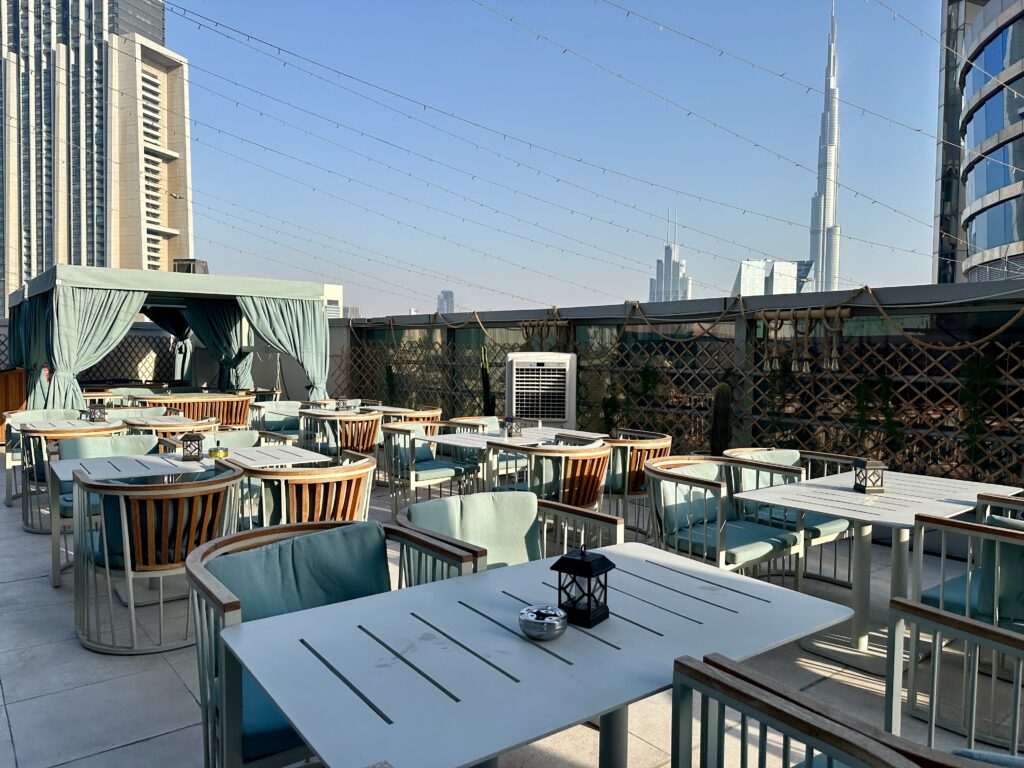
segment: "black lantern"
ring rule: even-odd
[[[857,459],[853,461],[854,475],[854,490],[861,493],[870,494],[884,493],[884,472],[887,468],[883,462],[867,459]]]
[[[105,402],[95,401],[88,405],[88,420],[91,422],[104,422],[107,417],[107,407]]]
[[[182,435],[180,439],[182,450],[182,461],[200,461],[203,457],[203,437],[200,433],[190,432]]]
[[[511,437],[521,435],[521,425],[512,417],[505,417],[504,424],[506,434]]]
[[[607,573],[616,567],[608,558],[599,553],[588,552],[585,547],[562,556],[551,566],[551,570],[558,572],[558,603],[560,608],[566,612],[569,623],[588,628],[595,626],[609,616],[608,601]]]

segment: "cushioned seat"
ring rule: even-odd
[[[369,521],[296,537],[253,549],[220,556],[209,561],[207,569],[239,599],[243,622],[331,604],[388,591],[390,586],[384,530],[379,523]],[[243,675],[242,690],[243,757],[248,761],[287,750],[302,743],[279,710],[254,680]]]
[[[413,524],[439,534],[485,548],[488,568],[524,563],[539,559],[541,555],[537,497],[531,492],[495,492],[446,497],[414,504],[409,507],[408,516]]]
[[[470,470],[469,466],[460,463],[443,459],[432,459],[423,461],[417,460],[415,466],[417,480],[438,480],[449,479],[463,476]]]
[[[805,538],[813,540],[819,538],[840,535],[848,530],[850,526],[849,521],[819,513],[809,512],[804,514],[804,528]],[[757,519],[759,523],[783,527],[789,530],[795,529],[799,512],[795,510],[779,508],[780,507],[761,507],[757,512]]]
[[[766,535],[765,525],[753,522],[733,520],[725,523],[725,563],[731,565],[736,565],[761,559],[775,552],[790,548],[798,544],[798,538],[794,533],[777,528],[774,534]],[[705,530],[703,524],[696,524],[690,527],[681,527],[678,532],[678,542],[674,541],[670,534],[665,538],[681,551],[688,551],[691,540],[694,554],[705,555],[711,558],[718,558],[716,524],[709,520],[707,527],[707,542],[705,542]]]
[[[982,750],[961,748],[953,750],[952,754],[972,760],[982,764],[998,766],[1005,768],[1024,768],[1024,757]]]

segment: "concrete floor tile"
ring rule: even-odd
[[[7,708],[20,768],[45,768],[92,755],[199,723],[200,712],[195,700],[172,669],[165,664],[162,668],[15,703]],[[61,727],[53,728],[54,713],[59,713]]]
[[[49,576],[9,582],[0,587],[0,615],[8,611],[62,604],[72,605],[74,598],[70,577],[63,588],[53,588],[50,583]]]
[[[501,768],[590,768],[597,764],[599,744],[599,732],[592,727],[580,725],[566,730],[502,755],[500,761]],[[628,743],[629,754],[628,765],[632,768],[654,768],[668,764],[669,755],[631,734]]]
[[[67,763],[63,764],[62,768],[166,768],[170,766],[177,768],[199,768],[203,767],[202,746],[202,733],[200,725],[185,728]]]
[[[14,749],[6,713],[6,708],[0,705],[0,765],[5,766],[14,766],[16,763]]]
[[[73,606],[69,604],[59,604],[12,611],[0,614],[0,653],[17,649],[76,637],[74,627],[74,617]]]
[[[157,655],[121,657],[96,653],[83,648],[76,638],[71,640],[36,645],[0,654],[0,681],[3,685],[5,701],[8,705],[25,699],[71,689],[116,678],[161,668],[166,662]]]

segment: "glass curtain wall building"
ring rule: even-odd
[[[933,278],[938,282],[971,282],[1024,277],[1024,76],[1024,0],[945,0],[941,73]]]
[[[4,112],[0,128],[0,171],[4,196],[0,211],[1,307],[5,311],[7,295],[53,264],[170,269],[173,259],[192,256],[187,70],[186,61],[164,47],[164,12],[162,0],[0,0],[0,103]]]

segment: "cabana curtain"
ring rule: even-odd
[[[242,311],[256,332],[270,345],[298,361],[311,382],[309,400],[319,400],[328,398],[327,381],[329,364],[328,325],[322,301],[315,301],[248,296],[239,296],[237,300]]]
[[[9,313],[8,340],[9,341],[8,356],[8,363],[10,368],[25,367],[24,349],[22,336],[21,313],[24,307],[23,303],[10,307]]]
[[[254,387],[251,373],[252,353],[243,351],[242,324],[242,312],[236,301],[188,300],[184,312],[185,318],[195,334],[220,364],[220,375],[219,388],[224,389],[250,389]]]
[[[83,288],[59,284],[53,290],[52,317],[48,334],[46,351],[53,369],[45,400],[47,408],[84,408],[85,402],[76,376],[108,355],[128,333],[135,317],[140,312],[147,294],[143,291],[115,290]]]
[[[149,319],[175,339],[175,365],[174,378],[178,381],[186,380],[191,382],[192,374],[192,357],[193,347],[191,339],[192,332],[182,310],[176,307],[157,307],[144,307],[144,312]]]
[[[15,330],[20,337],[22,353],[27,371],[27,408],[32,409],[39,409],[45,406],[49,385],[43,374],[43,369],[47,361],[47,342],[51,305],[51,294],[45,294],[32,297],[21,304],[22,308],[18,316],[20,327]]]

